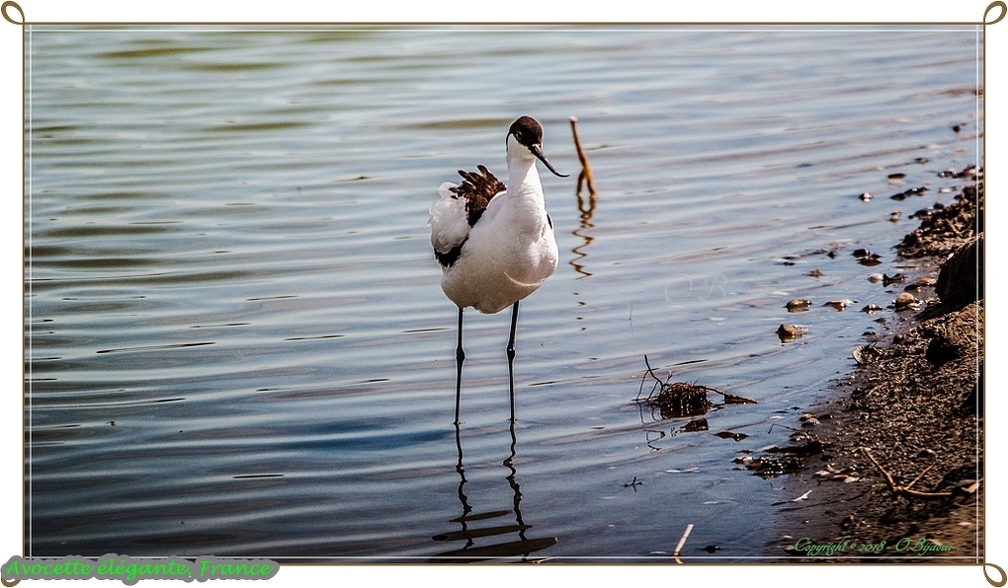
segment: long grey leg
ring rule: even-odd
[[[515,422],[515,405],[514,382],[513,362],[515,355],[515,341],[519,302],[517,300],[513,306],[510,336],[507,348],[507,353],[509,368],[509,383],[511,414],[511,422]]]
[[[458,317],[458,342],[456,352],[457,371],[456,394],[455,419],[454,425],[460,425],[460,405],[462,368],[465,356],[462,346],[462,336],[463,310],[460,306]]]

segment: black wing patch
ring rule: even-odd
[[[465,199],[466,203],[467,220],[470,227],[475,225],[483,213],[491,199],[497,194],[506,190],[505,184],[499,180],[482,165],[477,165],[478,173],[461,170],[457,171],[463,180],[459,185],[450,189],[458,197]]]
[[[447,268],[452,266],[457,260],[461,253],[462,247],[468,239],[468,237],[458,245],[454,247],[447,253],[442,253],[436,249],[433,249],[437,260],[441,266]]]

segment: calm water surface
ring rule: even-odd
[[[936,174],[979,161],[978,28],[744,28],[478,27],[229,29],[190,27],[105,28],[28,26],[28,215],[26,219],[26,556],[85,554],[260,556],[347,561],[424,560],[435,556],[665,561],[688,523],[695,525],[682,555],[706,560],[760,557],[778,538],[771,529],[783,483],[739,469],[733,458],[787,440],[801,413],[854,364],[850,353],[879,317],[857,312],[864,304],[890,305],[895,289],[868,282],[867,275],[901,270],[890,247],[916,222],[906,217],[926,205],[951,202],[959,180]],[[425,222],[438,185],[480,162],[505,178],[504,134],[520,114],[534,115],[546,128],[545,152],[570,179],[543,176],[562,257],[557,273],[521,306],[516,365],[517,424],[510,428],[505,354],[510,315],[468,314],[461,428],[454,428],[455,307],[443,296]],[[709,431],[685,432],[689,418],[662,420],[636,401],[646,353],[658,372],[757,400],[757,405],[716,406],[706,417]],[[596,176],[597,199],[575,196],[577,162],[567,119],[574,114]],[[806,326],[806,337],[783,345],[774,332],[782,322]],[[882,265],[863,267],[850,254],[857,247],[880,253]],[[796,296],[815,302],[809,312],[789,315],[783,305]],[[929,193],[898,202],[889,195],[922,184]],[[837,298],[857,301],[843,313],[821,305]],[[750,435],[739,442],[714,435],[725,429]],[[906,173],[903,187],[890,184],[891,173]]]

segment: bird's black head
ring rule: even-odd
[[[518,143],[525,147],[549,169],[554,174],[560,177],[568,177],[568,175],[559,173],[549,162],[542,150],[543,130],[540,124],[533,118],[529,116],[522,116],[513,122],[509,130],[508,137],[514,136]]]
[[[541,146],[543,138],[543,131],[541,125],[533,118],[529,116],[522,116],[513,122],[509,130],[509,135],[514,135],[518,142],[522,145],[531,149],[533,145],[537,145]]]

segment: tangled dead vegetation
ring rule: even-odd
[[[673,382],[671,373],[663,380],[656,376],[645,354],[644,359],[647,369],[642,378],[637,398],[639,402],[643,389],[643,385],[649,375],[654,381],[652,388],[645,401],[654,414],[656,413],[663,419],[697,416],[705,414],[714,404],[707,397],[708,392],[717,394],[723,397],[724,404],[756,404],[754,400],[727,393],[711,387],[685,382]]]

